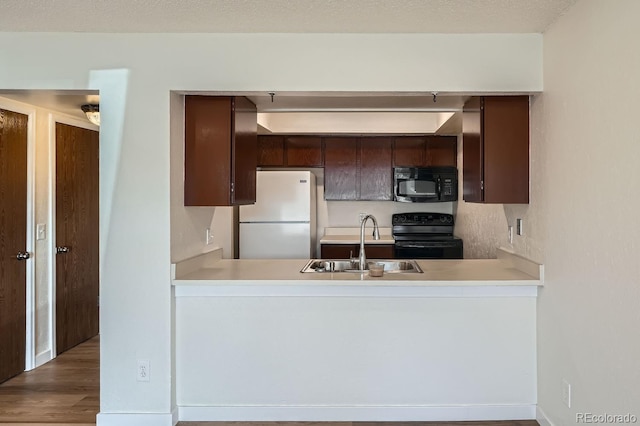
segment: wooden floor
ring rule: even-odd
[[[99,406],[99,337],[95,337],[62,354],[52,361],[32,371],[23,373],[5,382],[0,385],[0,425],[15,424],[22,426],[60,424],[83,425],[95,425]]]
[[[96,337],[62,354],[52,361],[34,370],[20,375],[0,384],[0,425],[34,426],[57,425],[95,425],[96,414],[99,410],[99,337]],[[539,426],[537,421],[472,422],[179,422],[178,426],[457,426]]]

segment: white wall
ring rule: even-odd
[[[102,118],[101,135],[101,411],[100,424],[107,424],[125,413],[153,413],[170,418],[171,409],[172,370],[170,260],[203,252],[199,235],[190,231],[195,220],[196,229],[212,217],[210,211],[192,221],[190,210],[172,209],[172,200],[182,200],[181,175],[170,168],[172,161],[180,161],[176,123],[170,123],[170,110],[177,105],[171,96],[171,90],[252,91],[346,91],[533,92],[542,90],[541,60],[542,42],[540,35],[327,35],[239,34],[219,35],[187,34],[161,35],[0,33],[0,89],[100,89]],[[135,382],[136,359],[150,359],[151,382]],[[172,254],[171,238],[179,234],[190,235],[180,243],[180,255]]]
[[[640,2],[633,0],[582,0],[576,4],[544,34],[544,94],[537,97],[532,109],[532,195],[529,209],[516,213],[506,210],[511,221],[518,214],[525,214],[527,240],[513,242],[516,251],[545,263],[545,287],[540,293],[538,309],[539,406],[555,426],[575,424],[578,412],[640,415],[640,382],[638,325],[640,321],[640,228],[637,224],[640,188],[640,135],[638,131],[637,106],[640,95],[640,57],[638,53]],[[563,406],[561,394],[563,378],[572,385],[572,407]]]
[[[460,288],[451,288],[448,294],[399,297],[368,296],[278,297],[243,297],[238,295],[218,297],[189,295],[176,298],[177,370],[177,400],[183,420],[264,420],[267,414],[271,420],[450,420],[531,418],[536,400],[536,319],[536,296],[483,296],[482,290],[463,297]]]

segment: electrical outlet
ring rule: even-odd
[[[367,215],[367,213],[359,213],[359,223],[363,223],[362,222]]]
[[[562,382],[562,400],[567,407],[570,408],[571,406],[571,386],[567,381],[563,379]]]
[[[513,226],[508,226],[508,239],[510,244],[514,243],[513,242]]]
[[[150,382],[150,363],[148,359],[137,359],[137,369],[136,380],[140,382]]]
[[[207,228],[206,231],[206,245],[214,244],[213,243],[214,237],[213,239],[213,234],[210,228]]]
[[[523,219],[519,218],[517,218],[516,223],[516,231],[517,235],[522,236],[523,234]]]

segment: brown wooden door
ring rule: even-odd
[[[392,166],[393,150],[393,138],[372,137],[374,138],[361,138],[360,143],[360,200],[393,200],[393,170]]]
[[[59,354],[99,333],[99,310],[98,306],[99,288],[99,204],[98,200],[99,188],[99,136],[98,132],[58,123],[56,127],[56,245],[58,249],[56,256],[56,349]]]
[[[24,371],[25,367],[26,321],[26,261],[17,259],[18,252],[26,253],[27,209],[27,123],[29,118],[25,115],[0,109],[0,383]]]
[[[325,189],[324,198],[327,200],[357,200],[359,195],[358,156],[358,142],[357,138],[343,137],[329,137],[324,140],[325,146]]]

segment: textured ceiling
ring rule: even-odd
[[[61,32],[101,32],[160,33],[164,32],[227,33],[542,33],[561,13],[578,0],[135,0],[0,0],[0,31]]]

